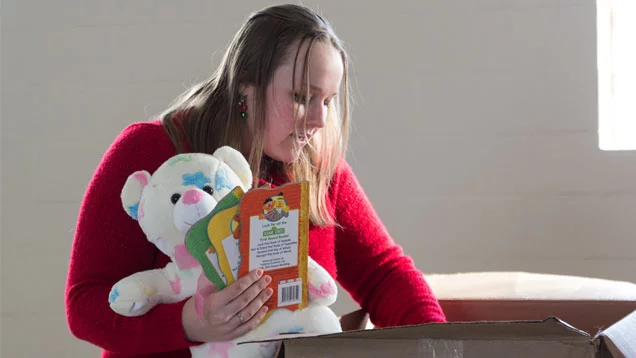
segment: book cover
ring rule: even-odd
[[[267,186],[253,189],[246,193],[239,187],[234,188],[229,194],[222,198],[214,209],[201,220],[193,225],[186,235],[186,248],[201,264],[206,277],[220,290],[254,269],[259,268],[263,269],[265,274],[273,277],[270,286],[275,292],[266,303],[270,310],[281,307],[292,310],[306,307],[308,291],[307,276],[309,213],[309,183],[305,181],[291,183],[275,188]]]
[[[309,183],[305,181],[291,183],[275,188],[259,188],[247,192],[239,204],[240,236],[240,251],[242,259],[239,269],[239,277],[258,267],[262,268],[266,274],[272,277],[271,287],[274,292],[266,304],[270,309],[282,307],[292,310],[307,307],[307,274],[309,211]]]
[[[220,200],[212,211],[202,219],[195,223],[186,234],[185,243],[187,249],[194,258],[200,263],[207,278],[220,290],[237,280],[241,256],[239,250],[238,223],[237,218],[238,205],[244,194],[243,190],[237,186],[228,194]]]

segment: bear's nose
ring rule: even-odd
[[[195,204],[197,203],[203,198],[204,194],[202,191],[195,189],[191,189],[184,192],[183,197],[182,199],[184,204],[189,205]]]

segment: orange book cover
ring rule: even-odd
[[[309,215],[309,183],[304,181],[286,184],[277,188],[263,187],[253,189],[244,194],[239,204],[239,249],[241,257],[238,276],[240,277],[257,268],[262,268],[265,274],[273,277],[270,286],[274,292],[266,304],[270,310],[277,308],[285,308],[293,311],[307,306],[307,271]]]

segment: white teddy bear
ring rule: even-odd
[[[252,176],[249,164],[241,153],[230,147],[224,146],[215,151],[212,155],[200,153],[180,154],[171,158],[161,165],[152,175],[144,170],[134,172],[128,177],[121,194],[122,204],[127,213],[138,222],[148,240],[172,260],[165,267],[136,273],[122,279],[113,286],[108,298],[111,308],[119,314],[130,317],[143,315],[160,303],[174,303],[193,296],[197,289],[197,281],[202,273],[202,267],[189,253],[185,245],[186,233],[192,225],[210,213],[217,203],[234,188],[240,186],[245,192],[251,188]],[[251,332],[231,342],[215,342],[190,348],[193,357],[212,357],[216,355],[232,358],[237,357],[272,357],[278,347],[274,344],[260,344],[252,343],[236,345],[240,342],[291,332],[331,333],[340,332],[341,328],[338,318],[328,306],[335,302],[337,295],[336,284],[329,274],[313,260],[308,258],[308,304],[306,308],[294,311],[280,308],[273,311],[266,320]]]

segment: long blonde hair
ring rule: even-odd
[[[336,224],[327,204],[327,195],[339,161],[344,157],[348,142],[349,128],[349,106],[348,56],[341,42],[328,22],[317,13],[303,6],[287,4],[265,8],[252,14],[235,35],[215,72],[206,80],[196,85],[176,99],[174,103],[161,114],[163,125],[179,152],[187,151],[209,153],[222,146],[229,145],[244,153],[243,134],[248,130],[246,120],[240,116],[238,109],[240,84],[252,84],[255,88],[249,115],[254,117],[253,140],[247,158],[251,166],[256,183],[259,178],[267,179],[273,174],[280,174],[287,180],[306,180],[310,182],[310,220],[312,224],[320,226]],[[302,86],[309,91],[308,65],[312,47],[316,41],[331,43],[341,56],[344,68],[342,90],[337,101],[331,102],[325,127],[304,147],[298,159],[288,165],[267,158],[263,153],[263,140],[265,129],[265,109],[266,88],[270,83],[277,68],[290,57],[294,56],[294,75],[296,71],[296,59],[305,40],[308,44],[303,65]],[[294,55],[292,45],[300,43]]]

